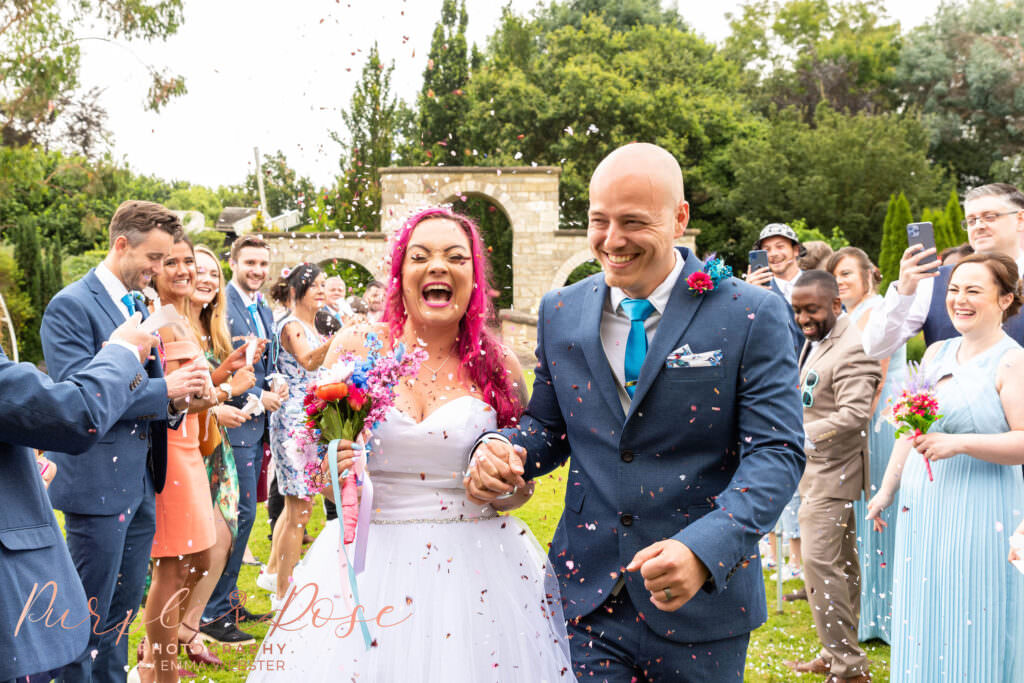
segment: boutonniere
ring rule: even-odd
[[[701,270],[693,273],[686,279],[692,296],[700,295],[715,290],[722,280],[732,277],[732,269],[723,263],[721,259],[712,255],[705,262]]]

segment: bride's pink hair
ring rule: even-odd
[[[496,410],[498,426],[513,426],[523,410],[511,379],[503,363],[505,351],[499,341],[486,327],[486,322],[494,314],[490,296],[490,266],[484,251],[485,247],[476,225],[470,218],[444,207],[432,207],[412,215],[400,228],[391,251],[391,278],[387,292],[383,321],[387,323],[393,340],[401,338],[407,318],[402,291],[402,267],[410,238],[417,225],[426,220],[440,218],[456,222],[468,237],[471,247],[474,285],[466,312],[460,322],[457,345],[461,369],[465,372],[473,385],[479,388],[485,400]]]

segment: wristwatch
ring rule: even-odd
[[[219,385],[218,387],[221,391],[225,392],[226,396],[225,400],[230,400],[233,396],[232,389],[230,383],[226,382]]]

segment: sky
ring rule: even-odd
[[[103,91],[100,102],[107,110],[114,155],[138,172],[210,186],[240,184],[254,166],[254,147],[265,154],[283,150],[291,166],[320,186],[330,184],[339,171],[340,146],[330,139],[330,130],[346,135],[340,113],[348,104],[369,50],[375,41],[384,61],[394,60],[393,92],[406,102],[416,102],[430,46],[433,28],[440,16],[440,0],[184,0],[185,23],[170,40],[151,44],[83,40],[81,83],[85,89],[98,85]],[[729,32],[727,13],[739,11],[740,0],[678,0],[677,6],[686,21],[708,39],[719,43]],[[467,0],[469,42],[482,46],[497,25],[504,5],[523,15],[537,6],[539,0]],[[171,101],[159,114],[144,110],[144,101],[150,80],[146,64],[166,68],[185,77],[188,93]],[[887,11],[906,28],[920,23],[932,13],[939,0],[886,0]]]

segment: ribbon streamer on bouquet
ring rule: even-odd
[[[355,463],[355,469],[357,480],[362,486],[355,537],[355,547],[354,570],[357,575],[362,573],[365,568],[366,556],[368,545],[368,538],[373,505],[373,485],[367,467],[367,455],[371,448],[369,444],[362,448],[362,453]]]
[[[353,598],[356,606],[360,604],[355,568],[350,560],[344,541],[343,519],[339,519],[339,563],[343,574],[347,573]],[[342,500],[337,461],[337,450],[340,440],[334,439],[328,445],[328,455],[332,488],[336,503],[340,506]],[[367,652],[371,646],[371,640],[369,630],[364,620],[359,619],[360,627]],[[365,546],[365,533],[360,537],[358,530],[363,524],[363,512],[361,504],[360,509],[360,518],[357,528],[357,556],[361,550],[360,546]],[[356,610],[353,609],[353,618],[358,618]]]

